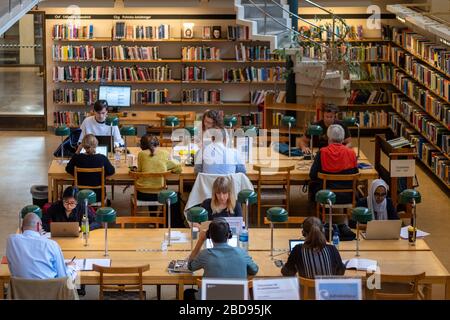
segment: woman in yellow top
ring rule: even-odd
[[[169,151],[159,148],[159,140],[156,136],[150,135],[144,135],[140,141],[140,146],[142,150],[138,155],[138,172],[155,173],[170,171],[174,173],[181,173],[181,164],[169,159]],[[157,200],[157,196],[156,192],[164,186],[164,182],[162,177],[157,177],[155,178],[140,178],[137,182],[137,186],[139,189],[137,196],[138,200],[149,201],[153,201]]]

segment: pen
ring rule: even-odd
[[[74,256],[70,262],[71,263],[75,260],[76,256]]]

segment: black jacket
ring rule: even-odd
[[[204,200],[201,206],[208,211],[208,220],[213,220],[214,218],[225,217],[242,217],[242,211],[240,203],[236,203],[233,214],[231,214],[225,209],[221,211],[223,212],[213,214],[212,212],[211,203],[211,198]]]

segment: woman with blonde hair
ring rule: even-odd
[[[206,200],[202,203],[202,207],[208,211],[208,219],[212,220],[219,217],[241,217],[242,213],[241,206],[237,203],[235,195],[233,191],[232,184],[230,179],[226,177],[219,177],[213,182],[212,193],[212,198]]]
[[[66,167],[66,172],[74,176],[75,167],[80,168],[104,168],[105,178],[114,174],[116,170],[106,156],[96,153],[96,148],[98,145],[98,139],[92,134],[88,134],[83,137],[81,145],[85,152],[85,153],[75,153]],[[78,177],[79,184],[82,185],[96,186],[101,185],[101,176],[97,173],[80,173]],[[96,193],[98,202],[100,202],[101,196],[101,189],[93,189]]]

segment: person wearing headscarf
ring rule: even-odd
[[[381,179],[375,179],[372,183],[369,189],[368,197],[359,199],[357,203],[357,207],[366,207],[373,211],[373,220],[398,220],[399,218],[395,207],[393,204],[392,199],[387,196],[389,188],[385,181]]]

